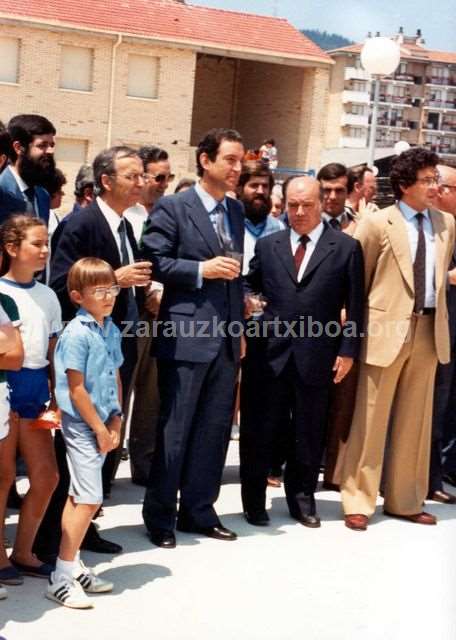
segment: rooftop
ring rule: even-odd
[[[284,19],[183,4],[172,0],[77,0],[0,0],[0,17],[15,20],[65,27],[78,28],[146,38],[176,44],[199,46],[203,45],[229,53],[249,52],[310,62],[332,64],[331,57]]]

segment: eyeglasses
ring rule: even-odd
[[[104,300],[108,295],[114,298],[118,296],[120,292],[121,287],[117,285],[113,285],[110,287],[98,287],[94,289],[92,295],[97,300]]]
[[[145,182],[149,182],[153,180],[157,183],[162,183],[167,181],[170,182],[174,180],[175,176],[174,174],[160,174],[156,175],[150,174],[144,174],[144,178]]]
[[[129,181],[138,183],[144,181],[142,182],[147,182],[147,175],[149,174],[140,174],[134,173],[128,174],[115,173],[111,174],[108,174],[112,177],[122,177]]]
[[[429,177],[419,178],[415,181],[422,184],[423,184],[427,186],[439,185],[440,183],[440,177],[436,176],[434,177]]]

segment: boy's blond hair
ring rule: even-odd
[[[75,291],[82,293],[84,288],[91,286],[118,284],[115,273],[111,266],[105,261],[98,258],[90,257],[85,257],[74,263],[70,269],[67,279],[67,288],[68,292]]]

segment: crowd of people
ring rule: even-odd
[[[60,220],[51,210],[60,204],[66,179],[54,162],[55,127],[40,115],[17,115],[0,132],[0,412],[0,585],[21,585],[25,575],[47,579],[46,597],[67,607],[93,607],[89,594],[112,591],[114,585],[98,576],[80,559],[80,549],[119,554],[121,546],[100,536],[94,521],[111,492],[129,428],[128,449],[133,483],[146,487],[142,513],[149,539],[156,547],[175,548],[175,529],[226,541],[236,541],[236,533],[223,525],[215,510],[233,422],[240,413],[240,477],[243,514],[251,526],[267,527],[266,486],[280,486],[282,473],[289,514],[310,529],[322,526],[315,497],[323,465],[323,488],[340,491],[346,527],[364,532],[382,494],[384,514],[419,524],[436,525],[436,517],[422,509],[426,499],[454,504],[456,497],[444,490],[444,480],[456,485],[455,363],[456,337],[456,169],[441,164],[437,154],[417,146],[394,158],[389,175],[396,203],[382,210],[375,204],[376,178],[371,168],[330,163],[320,168],[317,177],[295,175],[275,186],[271,160],[247,159],[242,137],[235,129],[212,129],[201,139],[196,152],[197,179],[181,179],[172,195],[165,195],[174,178],[168,151],[149,144],[138,149],[118,145],[102,151],[77,173],[74,209]],[[30,487],[20,503],[19,519],[11,554],[7,554],[3,531],[8,498],[15,483],[17,458],[25,462]]]

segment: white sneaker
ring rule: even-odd
[[[112,591],[114,586],[111,582],[104,580],[95,574],[92,569],[85,566],[81,560],[80,563],[80,573],[76,572],[74,575],[75,579],[82,587],[85,592],[90,593],[104,593]]]
[[[93,605],[91,601],[84,592],[80,584],[76,580],[72,580],[68,575],[62,574],[58,580],[54,580],[54,573],[52,573],[50,577],[45,596],[49,599],[59,603],[66,607],[78,609],[85,609],[92,608]]]
[[[5,587],[0,586],[0,600],[5,599],[8,597],[8,593]]]

